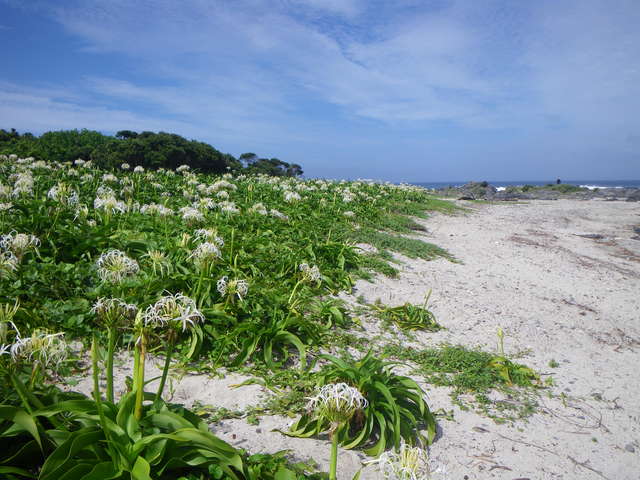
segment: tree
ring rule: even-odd
[[[255,153],[249,152],[245,153],[244,153],[239,156],[239,160],[242,165],[242,166],[247,167],[254,164],[255,163],[259,160],[258,156]]]
[[[128,130],[121,130],[116,133],[115,137],[119,139],[126,139],[135,138],[138,136],[137,132]]]

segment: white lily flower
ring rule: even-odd
[[[228,280],[228,276],[224,276],[218,280],[217,285],[217,289],[219,293],[223,296],[231,296],[236,295],[241,300],[245,297],[248,292],[249,286],[248,281],[241,279]]]
[[[143,317],[145,325],[149,325],[157,328],[166,326],[176,329],[180,328],[183,332],[199,323],[204,322],[205,317],[197,308],[195,301],[178,292],[177,294],[163,297],[154,304],[148,307],[145,312]]]
[[[126,277],[133,276],[139,272],[139,265],[135,260],[128,257],[124,252],[117,250],[111,250],[102,254],[96,262],[99,277],[104,281],[107,281],[113,283],[119,283]]]
[[[330,422],[332,431],[349,421],[357,411],[366,408],[368,403],[359,390],[344,383],[337,383],[335,384],[328,384],[321,387],[316,395],[310,398],[306,408],[309,410],[315,410],[318,415]]]

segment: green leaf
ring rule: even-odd
[[[25,412],[25,411],[18,408],[4,405],[0,405],[0,418],[10,421],[19,426],[31,435],[36,441],[42,450],[42,445],[38,428],[32,416]]]
[[[297,480],[296,474],[292,471],[283,467],[282,467],[275,473],[274,478],[274,480]]]
[[[87,427],[72,433],[66,441],[55,450],[47,459],[44,464],[40,473],[40,480],[44,480],[57,479],[61,473],[68,470],[74,456],[83,449],[104,439],[104,433],[94,427]]]
[[[0,474],[14,474],[30,478],[37,478],[29,472],[23,469],[15,467],[5,466],[0,466]]]
[[[134,465],[131,471],[132,480],[153,480],[150,476],[150,471],[151,469],[149,464],[144,458],[139,456],[136,460]]]

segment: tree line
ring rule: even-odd
[[[144,131],[139,133],[131,130],[118,131],[114,136],[108,136],[96,131],[85,129],[75,130],[50,131],[38,136],[28,133],[21,134],[14,129],[8,130],[0,129],[0,153],[60,162],[74,161],[79,158],[92,161],[101,168],[112,169],[119,168],[124,162],[134,167],[139,165],[150,169],[165,168],[174,169],[181,165],[185,164],[202,172],[213,173],[223,173],[227,172],[255,174],[261,173],[276,176],[300,176],[304,172],[299,164],[285,162],[276,158],[261,158],[254,153],[245,153],[236,158],[231,154],[223,153],[206,143],[188,139],[174,133]]]

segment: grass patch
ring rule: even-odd
[[[416,350],[396,344],[385,346],[382,351],[384,355],[416,365],[415,373],[423,376],[428,383],[439,386],[454,387],[451,395],[454,402],[464,409],[468,409],[472,404],[481,412],[498,421],[512,420],[529,416],[535,409],[535,402],[532,389],[541,386],[538,375],[529,367],[512,361],[501,355],[467,348],[462,346],[445,345],[439,348]],[[492,400],[488,394],[496,391],[501,393],[502,399]]]
[[[399,270],[394,267],[382,256],[378,254],[367,254],[361,256],[361,261],[360,265],[363,269],[360,276],[365,279],[369,280],[373,280],[373,277],[370,272],[377,272],[391,278],[398,278]]]
[[[407,303],[403,305],[395,307],[390,307],[378,304],[371,305],[378,317],[385,322],[392,323],[404,330],[417,330],[436,331],[442,328],[437,322],[433,313],[426,308],[431,291],[426,295],[424,304],[421,306],[414,305]]]
[[[433,244],[418,239],[396,236],[391,234],[370,229],[361,229],[353,233],[355,242],[369,243],[382,251],[390,250],[404,255],[410,258],[418,258],[426,260],[432,260],[439,257],[445,258],[451,261],[455,261],[454,257],[444,249]]]

